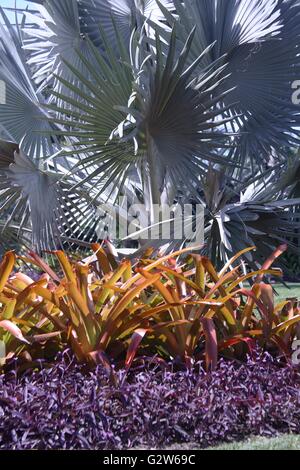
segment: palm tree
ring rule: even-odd
[[[298,146],[299,109],[292,103],[292,82],[298,78],[299,65],[300,7],[298,0],[164,0],[91,0],[35,0],[17,28],[12,27],[2,9],[1,14],[6,25],[0,32],[0,76],[8,85],[7,103],[0,106],[0,122],[7,137],[21,147],[11,168],[5,167],[0,196],[5,227],[18,226],[19,236],[31,229],[34,244],[41,248],[71,239],[88,241],[94,234],[98,206],[108,201],[117,206],[119,195],[129,195],[130,201],[141,200],[150,209],[154,203],[177,203],[181,201],[199,201],[206,209],[206,248],[218,261],[228,258],[233,251],[253,243],[259,246],[253,261],[259,263],[278,241],[299,237],[298,211],[299,201],[292,192],[300,177],[295,171],[285,188],[281,186],[291,166],[290,149]],[[19,170],[20,158],[26,163],[26,174],[38,175],[34,190]],[[47,196],[41,200],[42,184]],[[18,210],[10,206],[18,200]],[[25,218],[23,206],[25,200],[27,210]]]

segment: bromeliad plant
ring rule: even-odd
[[[272,287],[262,282],[265,275],[280,276],[280,270],[271,268],[272,264],[287,247],[282,246],[267,260],[259,271],[244,273],[237,262],[244,252],[238,254],[218,272],[208,258],[190,253],[184,262],[183,257],[189,250],[183,250],[154,260],[149,252],[133,263],[128,260],[118,262],[109,243],[105,246],[93,244],[94,255],[81,261],[71,260],[62,250],[53,253],[59,262],[60,270],[57,275],[40,257],[33,253],[25,257],[20,257],[20,261],[34,265],[44,272],[36,281],[21,273],[13,273],[15,255],[11,252],[6,254],[1,264],[0,289],[1,295],[0,334],[7,347],[7,359],[16,354],[34,350],[36,355],[43,353],[42,345],[50,341],[59,349],[70,345],[79,361],[102,363],[109,368],[109,358],[124,360],[128,369],[138,352],[148,355],[156,354],[165,359],[178,359],[189,364],[205,355],[208,368],[215,368],[219,352],[241,357],[248,348],[251,352],[256,342],[270,350],[275,345],[289,358],[292,342],[299,333],[300,311],[296,301],[287,301],[275,306]],[[249,280],[253,285],[247,288]]]
[[[178,358],[188,363],[193,359],[201,357],[205,348],[206,366],[215,368],[219,351],[235,356],[243,355],[247,349],[251,353],[256,343],[268,348],[275,344],[288,357],[292,350],[292,342],[299,333],[300,310],[296,299],[284,301],[275,306],[273,287],[262,282],[265,275],[277,276],[281,274],[279,269],[270,269],[275,260],[286,250],[286,246],[280,246],[264,264],[260,270],[244,272],[239,265],[231,269],[242,255],[254,249],[246,249],[235,256],[218,272],[207,257],[192,255],[186,263],[178,264],[173,258],[170,266],[159,264],[153,273],[159,272],[163,277],[154,284],[165,301],[172,305],[167,314],[164,307],[159,305],[151,311],[147,312],[147,316],[153,315],[154,323],[147,329],[140,329],[134,336],[132,349],[138,345],[144,336],[154,334],[152,340],[157,351],[166,357]],[[139,272],[146,280],[150,275],[142,267]],[[247,288],[249,280],[252,284],[251,288]],[[241,347],[241,343],[248,347]]]
[[[45,272],[36,282],[21,273],[11,275],[16,257],[12,251],[6,254],[2,263],[1,299],[2,307],[0,327],[9,352],[20,352],[25,348],[17,345],[16,340],[24,344],[43,342],[60,336],[61,345],[69,344],[80,361],[105,361],[104,351],[109,351],[114,355],[123,352],[129,339],[135,331],[143,326],[146,319],[151,317],[145,313],[158,304],[167,311],[169,307],[156,288],[156,283],[162,275],[150,272],[160,263],[160,259],[144,269],[150,273],[147,278],[139,274],[134,274],[131,263],[128,259],[118,263],[113,255],[112,250],[106,253],[100,245],[94,244],[95,256],[80,262],[72,262],[61,250],[53,253],[57,258],[63,271],[59,276],[38,256],[32,252],[29,257],[19,257],[23,262],[34,264]]]

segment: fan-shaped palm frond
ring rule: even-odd
[[[119,184],[124,174],[135,161],[133,146],[128,143],[118,145],[108,142],[110,134],[122,119],[123,115],[116,107],[126,105],[131,92],[131,85],[133,78],[132,70],[128,67],[129,59],[129,53],[123,46],[120,36],[116,33],[118,38],[120,54],[119,59],[103,34],[106,54],[109,59],[109,63],[89,40],[90,51],[96,61],[96,66],[79,52],[79,56],[91,75],[91,79],[87,78],[69,63],[67,65],[70,71],[85,86],[86,91],[67,81],[60,76],[58,80],[74,94],[72,98],[69,93],[65,95],[54,91],[53,95],[61,100],[62,106],[49,104],[48,108],[54,112],[53,123],[61,125],[65,129],[56,134],[72,138],[73,148],[69,153],[73,156],[78,154],[77,166],[79,170],[91,170],[81,185],[89,181],[94,183],[97,176],[103,191],[114,181]]]
[[[29,55],[28,63],[35,72],[33,76],[34,80],[39,84],[42,89],[47,88],[54,88],[55,91],[67,93],[69,90],[62,85],[55,76],[58,75],[72,83],[74,82],[74,76],[64,62],[64,60],[68,60],[73,66],[79,70],[86,76],[88,72],[83,63],[78,57],[77,50],[79,50],[83,55],[87,56],[89,52],[85,34],[82,32],[77,0],[69,0],[65,2],[54,0],[46,0],[43,2],[36,2],[43,4],[37,6],[37,14],[26,13],[26,22],[22,30],[24,35],[24,48]]]
[[[20,151],[14,151],[13,161],[11,163],[11,154],[1,155],[1,187],[0,198],[1,204],[0,211],[3,219],[6,214],[6,224],[4,228],[18,224],[20,234],[24,229],[27,230],[30,226],[32,230],[32,243],[39,249],[55,245],[59,236],[58,224],[63,212],[62,205],[63,199],[57,184],[58,177],[42,171]]]
[[[218,92],[222,82],[220,75],[225,67],[208,69],[198,78],[193,78],[193,74],[204,56],[211,50],[209,46],[188,68],[186,64],[195,33],[195,28],[188,38],[178,58],[175,58],[176,42],[175,30],[173,32],[168,52],[165,59],[160,47],[159,37],[157,36],[155,50],[150,54],[146,39],[139,44],[137,51],[132,51],[131,56],[134,60],[133,67],[135,71],[135,81],[133,93],[129,101],[129,106],[123,110],[128,115],[117,131],[123,141],[133,138],[139,151],[139,155],[148,165],[152,187],[152,193],[157,195],[155,199],[156,203],[160,203],[160,196],[168,179],[175,185],[181,182],[185,188],[190,188],[191,183],[198,184],[198,175],[204,172],[207,167],[207,162],[224,162],[224,157],[220,157],[214,150],[226,147],[228,135],[220,130],[220,126],[231,120],[221,120],[220,116],[226,111],[221,107],[214,107],[215,102],[220,102],[231,90],[227,90],[222,93]]]
[[[298,47],[300,36],[299,26],[300,16],[300,5],[292,1],[281,2],[280,9],[280,15],[282,26],[279,36],[271,40],[263,42],[254,48],[249,45],[242,46],[232,54],[228,69],[231,74],[230,81],[233,80],[237,85],[232,98],[237,104],[235,108],[236,112],[244,114],[240,122],[241,129],[245,134],[241,139],[239,152],[241,156],[248,155],[268,158],[273,147],[279,152],[287,148],[298,146],[300,142],[298,129],[300,114],[298,109],[293,103],[291,97],[291,90],[292,82],[299,76],[300,66]]]
[[[8,229],[15,231],[20,239],[31,240],[31,244],[39,251],[59,247],[66,240],[84,237],[85,232],[96,222],[96,209],[90,201],[85,198],[85,193],[71,192],[71,183],[63,179],[64,173],[50,171],[48,165],[43,164],[42,168],[33,163],[19,148],[16,144],[0,141],[0,218],[2,222],[2,236]]]
[[[210,61],[220,59],[225,53],[228,66],[225,72],[230,75],[224,83],[225,88],[236,87],[230,98],[230,103],[236,103],[231,109],[240,117],[236,119],[234,129],[240,128],[241,133],[236,160],[243,164],[249,156],[259,162],[268,158],[272,148],[276,148],[278,154],[286,147],[300,144],[297,129],[299,122],[299,110],[293,105],[291,97],[291,84],[299,75],[300,60],[298,50],[300,30],[299,30],[300,6],[297,0],[204,0],[200,2],[196,0],[186,0],[182,2],[174,0],[177,15],[172,15],[162,7],[166,19],[171,26],[177,24],[177,34],[182,43],[195,25],[196,33],[192,53],[197,58],[204,48],[215,41],[215,47],[211,50]],[[168,35],[161,29],[161,33],[167,41]],[[225,97],[225,104],[229,104]]]
[[[215,43],[216,47],[211,52],[210,57],[212,61],[221,57],[225,54],[229,54],[236,48],[244,44],[248,44],[261,42],[278,35],[282,27],[280,13],[278,6],[278,0],[201,0],[200,2],[196,0],[174,0],[174,5],[176,9],[176,14],[174,15],[165,9],[164,5],[158,0],[158,2],[167,22],[172,27],[177,23],[179,37],[182,38],[189,35],[191,28],[196,27],[196,32],[194,45],[192,50],[194,55],[194,60],[198,57],[199,51],[203,50],[210,44]]]
[[[287,175],[284,169],[279,179],[276,179],[276,172],[270,170],[268,175],[260,175],[250,184],[246,182],[238,184],[234,189],[230,183],[226,181],[226,174],[215,171],[209,171],[204,190],[204,199],[207,212],[205,233],[206,249],[218,264],[230,259],[234,253],[248,247],[257,246],[256,252],[244,255],[247,262],[254,267],[260,265],[263,261],[264,256],[269,256],[279,244],[288,242],[291,250],[297,253],[299,249],[300,235],[300,214],[299,207],[300,199],[291,199],[291,191],[297,180],[290,180],[288,186],[283,187],[282,182],[287,180]]]
[[[113,17],[119,32],[126,46],[129,46],[129,41],[132,29],[139,17],[140,23],[144,21],[142,15],[150,16],[155,23],[163,16],[155,0],[138,1],[134,0],[120,0],[116,1],[106,0],[70,0],[66,2],[59,0],[31,0],[37,4],[38,14],[26,13],[28,26],[24,26],[23,31],[25,35],[25,49],[30,53],[29,64],[36,69],[34,76],[35,80],[43,86],[53,86],[56,91],[66,93],[71,91],[53,76],[58,75],[64,79],[79,86],[83,84],[77,79],[63,61],[67,61],[87,78],[88,70],[78,56],[78,49],[91,63],[93,59],[86,41],[87,37],[92,40],[93,44],[101,49],[103,45],[99,25],[103,28],[111,46],[117,48],[116,36],[112,22]],[[166,0],[164,4],[166,8],[170,8],[171,2]]]
[[[114,29],[112,26],[111,18],[113,17],[120,34],[127,45],[129,45],[129,43],[133,27],[144,22],[144,18],[151,18],[152,22],[156,25],[161,23],[164,17],[156,1],[157,0],[79,0],[79,8],[83,25],[83,29],[89,36],[96,45],[101,46],[102,42],[101,35],[99,32],[99,23],[105,31],[107,37],[111,44],[117,46]],[[169,11],[173,9],[173,4],[171,0],[162,0],[163,7]]]
[[[225,121],[216,119],[225,109],[213,108],[214,104],[224,97],[229,91],[218,94],[218,88],[221,82],[219,76],[223,68],[206,70],[199,79],[193,79],[192,74],[203,56],[187,68],[186,64],[193,38],[193,31],[183,48],[178,60],[175,60],[176,39],[174,33],[166,58],[160,50],[158,37],[156,50],[152,50],[144,36],[138,41],[132,40],[131,62],[133,67],[128,67],[130,57],[121,45],[121,39],[119,35],[120,60],[116,60],[114,53],[104,33],[103,40],[106,46],[106,54],[110,61],[107,67],[100,53],[91,46],[101,67],[95,70],[81,54],[81,57],[93,76],[95,84],[87,80],[69,64],[70,69],[89,89],[90,95],[84,93],[60,78],[63,84],[78,94],[78,101],[71,100],[66,96],[58,95],[62,100],[73,105],[75,111],[69,114],[65,108],[51,108],[66,116],[65,120],[54,118],[53,122],[72,129],[64,135],[78,138],[78,144],[91,154],[80,162],[94,164],[103,181],[120,181],[120,176],[125,174],[130,165],[134,164],[147,171],[150,176],[153,200],[157,201],[165,183],[166,174],[174,183],[180,180],[189,187],[191,181],[197,182],[196,175],[207,167],[207,162],[223,162],[225,157],[221,158],[212,150],[226,145],[227,134],[217,130]],[[116,131],[111,134],[113,124]],[[131,140],[136,144],[135,152]],[[81,105],[82,100],[89,105]],[[122,121],[124,114],[128,116]],[[132,80],[134,84],[132,93]]]
[[[45,118],[47,114],[44,108],[45,100],[43,96],[37,92],[36,88],[31,76],[31,72],[26,63],[25,56],[19,36],[2,9],[0,7],[0,16],[5,22],[5,28],[0,22],[0,79],[4,81],[6,85],[6,104],[0,104],[0,121],[6,135],[15,142],[22,145],[23,150],[33,158],[37,159],[48,153],[53,153],[54,145],[54,137],[42,135],[42,131],[50,131],[54,130],[54,126],[50,124]]]

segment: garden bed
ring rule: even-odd
[[[19,378],[14,371],[0,377],[0,449],[130,449],[140,447],[160,448],[181,443],[193,443],[202,448],[226,442],[238,441],[253,435],[274,436],[280,433],[300,433],[300,371],[290,366],[284,366],[267,354],[257,354],[245,364],[220,360],[217,371],[207,374],[200,365],[189,371],[153,361],[135,363],[127,377],[124,370],[116,371],[118,385],[113,387],[101,366],[91,371],[78,364],[69,353],[64,353],[51,368],[44,368],[37,372],[28,371]]]

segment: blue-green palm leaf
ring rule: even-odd
[[[0,7],[0,16],[5,22],[5,28],[0,22],[0,79],[4,81],[6,86],[5,104],[0,104],[0,122],[6,136],[15,142],[22,145],[23,150],[33,158],[38,159],[42,156],[54,150],[54,140],[48,136],[42,135],[43,131],[51,131],[55,128],[45,120],[47,114],[44,107],[46,100],[37,90],[31,75],[31,71],[26,63],[26,57],[22,47],[22,43],[20,37],[9,21],[3,10]]]
[[[219,93],[222,82],[220,76],[224,68],[213,67],[202,71],[198,78],[192,78],[204,56],[210,52],[210,46],[191,65],[187,66],[189,56],[195,33],[195,28],[189,36],[177,59],[176,56],[176,35],[174,30],[172,36],[169,49],[166,56],[161,52],[159,37],[156,38],[156,47],[149,56],[146,38],[138,48],[139,54],[132,52],[131,57],[135,58],[133,65],[135,72],[135,84],[129,107],[124,110],[128,114],[122,126],[117,129],[125,141],[130,137],[134,139],[137,147],[143,155],[144,160],[148,162],[151,181],[155,180],[155,172],[157,177],[158,192],[162,192],[165,183],[169,178],[176,187],[180,181],[184,186],[189,187],[192,181],[196,184],[198,175],[205,171],[209,163],[225,163],[226,159],[224,155],[219,155],[217,150],[228,145],[228,139],[229,135],[221,130],[221,126],[228,122],[231,118],[223,120],[220,116],[225,112],[224,108],[213,104],[221,102],[225,95],[230,95],[229,90]]]
[[[28,63],[35,71],[34,78],[41,88],[50,87],[57,91],[66,93],[68,89],[64,88],[61,83],[55,78],[55,74],[61,76],[66,80],[74,83],[74,76],[66,66],[63,60],[68,60],[71,64],[85,75],[88,73],[78,55],[77,50],[81,51],[82,55],[88,56],[89,50],[85,35],[82,30],[77,0],[69,0],[65,2],[54,0],[46,0],[43,2],[36,2],[43,4],[37,6],[37,14],[26,13],[26,22],[23,28],[23,33],[25,37],[24,43],[24,47],[29,55]]]
[[[292,82],[299,77],[300,58],[298,51],[300,29],[299,25],[300,5],[297,0],[246,0],[186,0],[182,2],[175,0],[174,4],[177,9],[177,15],[172,15],[161,6],[170,27],[176,24],[178,37],[183,42],[192,28],[197,27],[192,52],[195,59],[210,44],[215,42],[215,46],[212,50],[209,58],[212,62],[226,54],[224,60],[229,64],[225,72],[231,74],[224,82],[224,88],[236,87],[229,99],[236,104],[231,109],[240,117],[236,119],[234,129],[239,129],[242,134],[238,141],[237,161],[244,165],[248,157],[259,162],[269,158],[272,149],[276,148],[278,154],[283,153],[286,146],[298,145],[299,141],[297,129],[299,125],[299,109],[292,102]],[[168,35],[161,29],[161,35],[167,39]],[[225,98],[225,104],[230,104]]]
[[[245,254],[245,260],[254,268],[263,264],[264,260],[281,244],[288,243],[290,251],[297,255],[299,250],[300,236],[300,216],[299,207],[300,199],[296,197],[293,191],[295,187],[300,181],[299,164],[298,160],[296,172],[285,166],[270,170],[264,175],[259,175],[251,181],[245,177],[243,182],[238,183],[234,186],[231,180],[227,178],[226,171],[209,171],[205,185],[203,202],[206,209],[206,224],[205,231],[206,251],[218,265],[228,261],[234,254],[248,247],[257,246],[256,252]]]
[[[39,251],[61,247],[64,243],[68,242],[72,243],[76,238],[84,241],[86,237],[90,237],[95,234],[90,231],[96,226],[96,214],[97,208],[85,190],[79,193],[73,190],[71,191],[74,181],[67,178],[67,174],[63,167],[59,166],[55,169],[51,163],[42,163],[38,165],[29,159],[15,143],[0,141],[0,228],[2,222],[2,230],[0,239],[10,230],[17,233],[20,240],[25,240]]]
[[[44,86],[53,86],[55,90],[66,94],[69,90],[59,81],[53,77],[53,73],[68,81],[80,86],[81,82],[76,79],[64,62],[65,60],[87,77],[88,72],[78,55],[77,50],[91,62],[93,57],[89,54],[90,50],[86,41],[87,37],[104,52],[99,25],[103,28],[110,44],[113,48],[117,48],[117,40],[111,18],[114,17],[119,32],[125,45],[129,46],[130,35],[138,19],[140,24],[144,21],[143,15],[150,16],[155,23],[163,16],[155,0],[138,1],[132,0],[70,0],[66,1],[56,0],[32,0],[36,5],[37,10],[36,14],[26,13],[26,21],[23,31],[26,37],[25,48],[30,55],[29,63],[32,67],[36,67],[35,79]],[[169,9],[171,2],[164,1],[164,6]]]
[[[155,0],[79,0],[79,7],[84,30],[89,36],[95,44],[101,46],[102,42],[99,30],[99,23],[102,26],[111,44],[117,46],[114,28],[112,27],[111,18],[113,16],[118,29],[125,43],[129,45],[130,37],[132,32],[132,28],[143,22],[145,18],[150,18],[154,24],[159,24],[163,20],[164,16]],[[173,4],[171,0],[163,0],[162,5],[170,12],[173,8]]]
[[[217,118],[224,112],[223,107],[219,109],[213,105],[223,98],[229,91],[219,93],[221,68],[205,70],[199,78],[193,78],[193,72],[201,60],[201,57],[190,66],[186,65],[194,32],[192,32],[183,48],[179,58],[175,60],[176,42],[174,34],[166,57],[159,47],[153,50],[144,36],[133,35],[131,56],[120,46],[120,59],[117,59],[103,32],[103,39],[110,62],[107,66],[99,52],[91,45],[100,66],[94,70],[87,60],[81,57],[93,76],[94,82],[88,82],[78,71],[68,64],[73,73],[81,80],[90,91],[90,95],[82,93],[79,88],[72,86],[60,78],[63,84],[71,89],[78,97],[77,101],[70,99],[66,96],[56,95],[67,104],[72,104],[75,110],[68,115],[67,108],[51,108],[66,116],[65,120],[53,118],[54,123],[62,124],[70,129],[65,135],[78,139],[76,146],[81,147],[81,151],[90,154],[80,163],[94,165],[103,182],[115,180],[118,184],[130,166],[134,164],[150,172],[150,179],[157,182],[156,191],[161,191],[167,176],[178,183],[178,178],[189,187],[191,181],[197,182],[197,175],[207,167],[207,162],[224,162],[224,156],[219,156],[216,150],[226,145],[227,134],[218,130],[225,121]],[[81,104],[82,100],[88,104]]]

